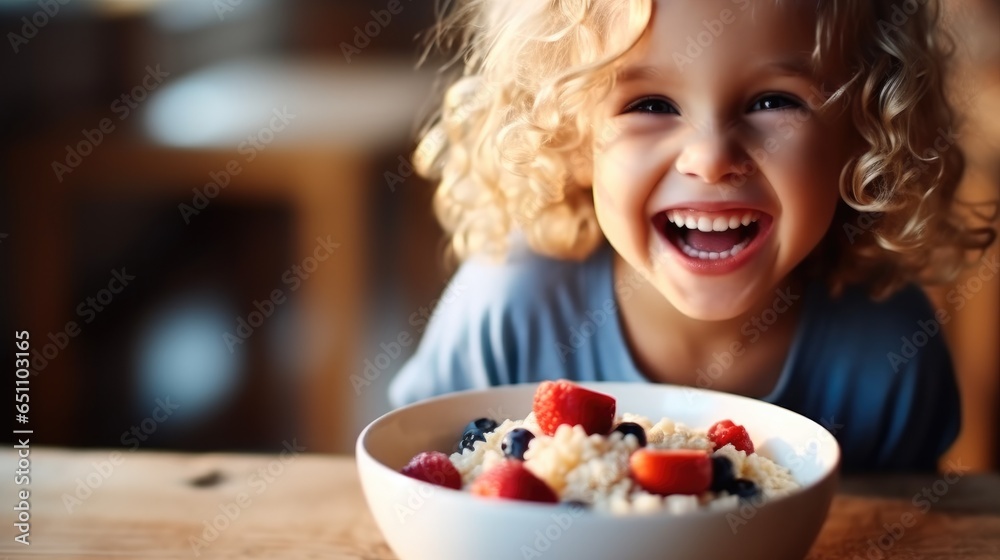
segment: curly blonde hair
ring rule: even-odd
[[[455,0],[433,36],[436,45],[455,50],[462,72],[446,92],[440,112],[428,124],[414,157],[415,166],[422,175],[439,181],[434,200],[437,217],[450,237],[450,249],[460,260],[476,253],[503,256],[511,230],[520,230],[533,251],[558,258],[584,259],[604,241],[596,219],[590,187],[591,147],[595,141],[589,110],[613,87],[615,63],[637,43],[650,22],[654,0]],[[954,279],[972,250],[983,250],[993,241],[996,231],[985,222],[973,227],[971,221],[993,219],[975,211],[970,214],[954,196],[964,169],[964,158],[953,137],[957,122],[945,95],[944,65],[950,50],[935,25],[938,10],[935,0],[817,0],[816,48],[812,60],[818,69],[830,55],[838,57],[850,74],[824,101],[846,105],[864,148],[843,167],[840,180],[841,202],[834,224],[804,266],[828,278],[835,293],[850,283],[868,283],[874,296],[883,296],[909,281],[937,282]]]

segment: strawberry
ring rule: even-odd
[[[709,440],[715,441],[717,434],[723,430],[731,428],[735,425],[731,420],[728,419],[717,422],[710,427],[707,433]]]
[[[710,489],[712,482],[712,461],[708,451],[685,449],[655,449],[646,447],[635,451],[629,458],[630,472],[632,479],[649,492],[661,495],[680,494],[700,494]]]
[[[460,474],[446,454],[435,451],[421,453],[412,458],[408,464],[401,470],[402,474],[418,480],[452,489],[460,490],[462,486],[462,479]]]
[[[728,444],[733,444],[736,449],[752,455],[755,451],[754,445],[744,426],[735,424],[730,420],[727,419],[712,425],[708,431],[708,437],[714,444],[714,449],[720,448]]]
[[[566,380],[543,381],[537,389],[534,397],[533,410],[538,424],[545,435],[553,436],[559,425],[565,424],[582,426],[588,435],[596,434],[605,435],[610,432],[615,418],[616,402],[613,397],[586,389]]]
[[[547,503],[558,503],[558,498],[554,491],[543,481],[538,478],[525,467],[523,462],[515,460],[506,460],[480,475],[472,484],[470,490],[475,495],[490,498],[520,500]]]

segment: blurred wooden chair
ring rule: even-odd
[[[106,112],[80,122],[87,129],[98,128],[104,118],[111,117],[114,127],[70,172],[53,173],[53,161],[65,158],[67,142],[81,141],[81,126],[74,124],[18,146],[7,161],[15,202],[14,231],[39,233],[25,243],[10,243],[16,261],[34,263],[18,270],[13,281],[23,297],[15,302],[15,314],[42,344],[46,333],[61,327],[74,303],[67,284],[72,272],[67,250],[72,201],[92,196],[135,196],[137,188],[184,199],[198,211],[192,188],[212,199],[276,200],[295,209],[297,262],[313,254],[320,236],[340,244],[333,265],[319,267],[297,293],[308,323],[298,330],[308,336],[296,346],[305,368],[297,378],[299,442],[314,452],[351,452],[356,434],[357,400],[348,376],[359,371],[363,356],[365,277],[369,257],[367,191],[386,171],[372,168],[386,150],[398,149],[407,158],[413,129],[431,88],[431,78],[405,63],[370,63],[348,66],[341,63],[253,60],[213,66],[185,76],[170,76],[125,119]],[[67,357],[45,372],[47,380],[32,387],[38,394],[38,419],[49,433],[71,433],[80,411],[75,396],[87,379],[67,366],[73,359]],[[229,183],[217,190],[205,186],[222,176]]]
[[[962,274],[953,285],[935,288],[931,292],[936,304],[954,319],[944,327],[959,377],[963,402],[963,427],[959,439],[944,460],[954,460],[977,471],[996,469],[1000,462],[1000,307],[1000,275],[991,265],[998,257],[998,246],[995,242],[983,257]],[[1000,197],[1000,36],[995,32],[1000,26],[1000,4],[983,0],[966,2],[944,2],[946,27],[956,40],[952,88],[954,103],[966,120],[959,142],[967,157],[967,173],[958,195],[963,199],[972,202],[996,203]],[[993,227],[1000,227],[1000,220],[994,218]]]

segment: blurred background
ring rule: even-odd
[[[0,332],[30,331],[32,442],[66,446],[196,450],[274,451],[293,438],[313,452],[350,452],[359,429],[387,409],[386,386],[411,352],[449,276],[442,259],[442,235],[430,212],[431,186],[412,174],[410,158],[418,125],[434,104],[436,60],[416,70],[420,49],[415,37],[435,21],[431,0],[0,0],[0,28],[6,39],[0,58]],[[976,263],[958,283],[934,291],[936,302],[955,317],[947,326],[966,397],[966,428],[955,451],[979,469],[997,465],[1000,392],[1000,280]],[[996,199],[1000,168],[1000,8],[995,0],[955,1],[948,4],[948,20],[961,38],[955,61],[953,96],[970,121],[959,140],[969,153],[970,169],[962,194],[973,200]]]

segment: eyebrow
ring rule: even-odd
[[[777,73],[792,76],[812,79],[816,75],[810,58],[801,56],[793,56],[770,61],[757,67],[759,71]],[[625,67],[618,71],[615,76],[616,83],[625,83],[650,79],[659,79],[663,77],[662,72],[658,66],[643,65]]]
[[[662,77],[662,73],[656,66],[631,66],[621,69],[616,73],[615,80],[618,83],[625,83],[633,81],[638,81],[646,79],[654,79]]]
[[[778,73],[809,78],[814,78],[816,75],[814,67],[810,58],[799,56],[794,56],[775,60],[762,65],[759,68],[764,71],[769,71]]]

